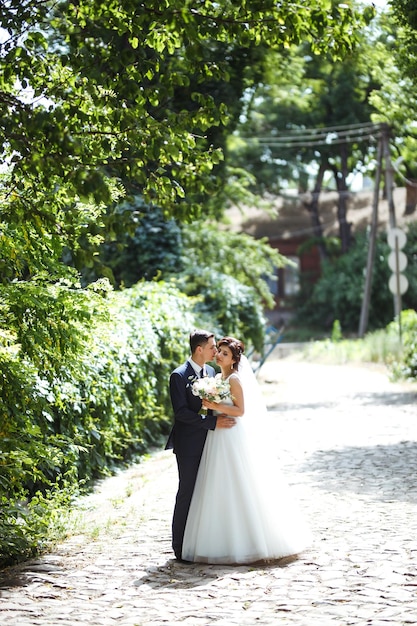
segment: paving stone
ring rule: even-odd
[[[261,370],[260,380],[270,411],[268,438],[272,440],[283,471],[310,522],[315,537],[312,546],[297,558],[269,564],[230,566],[179,563],[173,559],[170,544],[170,526],[177,481],[176,463],[172,453],[157,450],[141,463],[99,483],[94,493],[78,502],[75,533],[48,555],[0,572],[0,623],[4,626],[185,626],[276,626],[277,622],[290,626],[400,626],[417,623],[417,547],[415,543],[417,520],[417,384],[390,383],[385,371],[378,367],[317,365],[290,358],[282,360],[270,358]]]

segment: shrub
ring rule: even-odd
[[[338,319],[344,332],[358,332],[363,297],[364,279],[368,249],[368,236],[364,233],[358,233],[355,238],[355,243],[349,251],[341,256],[325,262],[322,268],[322,274],[318,281],[313,285],[302,277],[302,289],[297,300],[297,313],[296,324],[330,331],[334,322]],[[387,261],[390,249],[386,241],[386,235],[382,234],[377,237],[369,316],[369,331],[385,328],[393,318],[393,297],[388,286],[391,273]],[[407,233],[407,241],[404,251],[408,259],[408,265],[405,271],[410,286],[402,298],[404,308],[417,308],[417,224],[410,224]]]
[[[260,300],[255,291],[252,287],[244,285],[232,277],[221,273],[207,267],[199,267],[192,270],[184,270],[175,282],[183,292],[196,298],[195,309],[203,324],[210,327],[217,335],[230,335],[235,336],[242,340],[247,347],[254,346],[257,351],[262,352],[265,335],[265,320]]]
[[[263,333],[261,308],[252,297],[251,290],[230,278],[208,272],[195,283],[197,290],[206,291],[206,298],[186,296],[179,291],[175,282],[142,282],[125,291],[113,292],[105,279],[82,289],[72,284],[16,283],[2,288],[3,304],[0,308],[0,505],[0,566],[33,555],[46,547],[64,528],[69,502],[82,490],[87,488],[96,477],[109,474],[115,466],[141,456],[153,446],[161,444],[171,425],[172,415],[168,382],[170,373],[189,353],[188,334],[193,327],[205,325],[219,334],[232,332],[243,338],[261,338]]]
[[[401,313],[400,321],[398,318],[389,324],[388,330],[392,335],[399,336],[400,332],[400,322],[401,324],[401,340],[403,348],[401,357],[393,360],[391,368],[394,378],[399,378],[409,380],[417,380],[417,312],[414,310],[404,310]]]
[[[86,291],[66,285],[19,284],[3,290],[2,328],[8,323],[9,329],[0,333],[0,430],[1,440],[0,463],[1,510],[0,519],[0,565],[29,556],[44,547],[57,528],[57,511],[65,507],[83,485],[88,484],[96,477],[110,472],[113,465],[145,453],[150,446],[158,444],[170,426],[171,414],[167,383],[170,370],[188,354],[188,331],[196,324],[190,300],[170,286],[160,283],[144,283],[124,292],[112,293],[102,281]]]

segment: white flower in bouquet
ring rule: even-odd
[[[193,395],[198,396],[203,400],[205,399],[212,402],[219,403],[224,399],[230,395],[230,385],[228,381],[223,380],[221,374],[218,374],[214,377],[205,377],[197,379],[192,383],[192,388],[191,388]]]

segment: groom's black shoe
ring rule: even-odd
[[[175,557],[178,562],[183,563],[192,563],[192,561],[189,561],[182,558],[182,556],[181,552],[175,552]]]

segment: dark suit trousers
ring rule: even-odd
[[[172,546],[176,557],[181,559],[183,538],[189,509],[199,467],[201,456],[177,456],[176,454],[179,478],[179,485],[174,510],[172,524]]]

